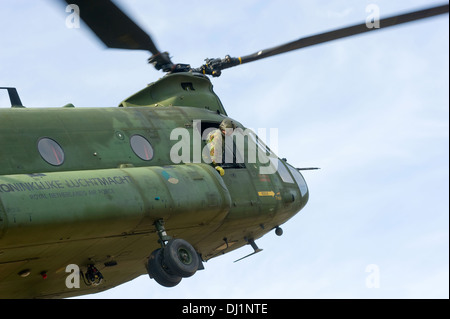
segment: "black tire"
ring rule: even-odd
[[[168,272],[165,267],[163,260],[163,253],[162,249],[158,249],[153,251],[148,260],[147,270],[150,278],[152,278],[161,285],[165,287],[173,287],[180,283],[181,277]]]
[[[199,258],[197,253],[193,247],[186,241],[182,239],[171,239],[165,247],[163,252],[164,256],[164,261],[168,268],[170,272],[177,275],[185,278],[194,275],[198,268],[199,262]]]

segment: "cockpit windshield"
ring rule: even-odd
[[[288,163],[288,167],[298,186],[300,190],[302,196],[306,196],[305,195],[308,191],[307,185],[301,173],[296,169],[290,165]]]
[[[284,183],[293,184],[297,184],[301,193],[302,197],[306,195],[308,191],[308,188],[305,180],[300,172],[295,168],[289,164],[282,160],[278,158],[270,158],[270,165],[275,173],[275,170],[279,175]]]

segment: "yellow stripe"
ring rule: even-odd
[[[258,194],[260,196],[269,196],[274,197],[275,195],[276,194],[272,191],[259,191]]]
[[[240,64],[242,64],[242,61],[241,57],[238,57]]]

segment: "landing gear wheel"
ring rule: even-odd
[[[175,275],[167,269],[163,262],[163,251],[160,249],[156,249],[158,250],[153,251],[149,258],[147,267],[148,275],[161,285],[167,287],[173,287],[180,283],[182,277]]]
[[[164,257],[164,261],[171,273],[175,274],[182,277],[189,277],[195,274],[198,268],[199,262],[199,258],[197,253],[193,247],[186,241],[182,239],[173,239],[168,242],[163,251]]]

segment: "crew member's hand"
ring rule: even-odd
[[[215,169],[219,172],[220,176],[224,176],[225,172],[223,168],[219,166],[216,166]]]

